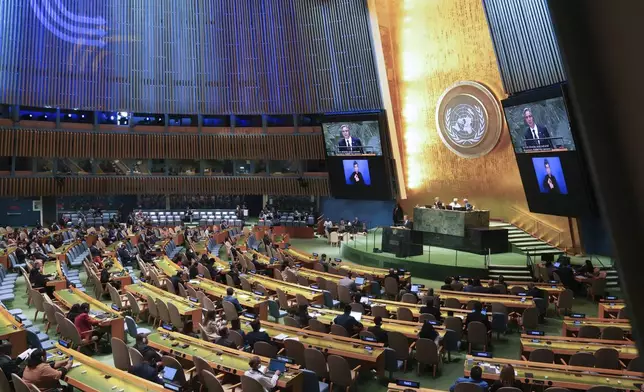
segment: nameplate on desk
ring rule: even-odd
[[[334,261],[337,262],[341,262],[343,261],[339,258],[334,258]]]
[[[264,296],[264,293],[257,291],[253,291],[254,294],[260,296]]]
[[[111,307],[113,310],[119,312],[120,310],[120,309],[116,304],[112,304]]]
[[[171,324],[167,324],[165,322],[162,326],[162,328],[169,331],[173,331],[174,329],[172,325]]]
[[[189,297],[189,299],[191,302],[195,302],[195,303],[199,302],[198,298],[193,297]]]
[[[255,319],[256,319],[257,316],[254,314],[245,312],[241,314],[243,315],[243,316],[248,318]]]
[[[65,340],[61,339],[59,339],[58,342],[59,345],[65,348],[69,348],[69,342]]]
[[[376,338],[368,336],[360,336],[361,340],[368,342],[376,343],[378,342]]]
[[[396,385],[401,386],[403,386],[413,388],[420,388],[420,382],[412,381],[410,380],[396,379]]]
[[[526,334],[528,335],[535,336],[545,336],[545,332],[544,331],[532,330],[528,330]]]
[[[324,307],[323,306],[319,304],[311,304],[310,307],[316,308],[320,309]]]
[[[279,361],[286,362],[284,363],[290,364],[294,364],[294,359],[289,357],[278,355],[277,354],[276,359]]]
[[[492,353],[488,352],[479,351],[475,351],[471,354],[476,357],[487,358],[493,358],[493,357]]]
[[[605,300],[617,300],[619,299],[618,296],[607,296],[606,295]]]
[[[581,313],[572,313],[570,317],[578,319],[581,319],[586,317],[586,315]]]

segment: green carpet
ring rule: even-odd
[[[410,379],[420,381],[422,387],[443,390],[447,390],[455,379],[463,375],[463,358],[465,354],[462,352],[452,356],[453,362],[442,366],[436,379],[432,378],[428,368],[419,378],[416,374],[414,361],[410,364],[406,373],[398,372],[394,374],[394,378]],[[28,308],[24,280],[20,277],[16,284],[16,299],[11,303],[5,304],[10,308],[20,308],[29,319],[44,332],[44,325],[42,321],[42,315],[38,315],[39,320],[34,320],[35,308]],[[519,335],[516,333],[504,336],[499,340],[494,339],[493,345],[493,352],[496,357],[519,358]],[[307,252],[325,253],[330,257],[338,257],[340,249],[328,245],[324,239],[312,239],[308,240],[292,240],[292,246]],[[592,316],[597,315],[597,306],[584,298],[576,298],[573,310]],[[554,317],[548,317],[542,328],[548,334],[557,335],[561,334],[561,319]],[[360,380],[358,386],[359,390],[382,391],[386,390],[385,384],[381,384],[372,378]],[[423,284],[429,287],[439,288],[441,281],[413,278],[413,282]],[[113,361],[111,355],[94,355],[94,358],[112,366]],[[50,338],[55,339],[55,331],[49,330]],[[81,281],[85,282],[85,273],[81,272]],[[143,322],[140,327],[152,328]],[[130,338],[129,345],[135,343]],[[91,287],[88,287],[88,293],[92,292]],[[348,263],[352,260],[343,260]]]

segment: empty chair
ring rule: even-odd
[[[373,317],[381,316],[384,320],[389,318],[389,313],[385,306],[381,305],[375,305],[371,307],[371,312]]]
[[[158,310],[156,306],[155,300],[151,297],[148,296],[146,302],[147,302],[148,310],[148,323],[152,325],[154,327],[157,323],[157,321],[160,321],[159,318]]]
[[[343,304],[350,304],[352,301],[351,294],[349,288],[345,286],[338,285],[337,288],[338,297],[339,301]]]
[[[532,330],[538,328],[539,316],[539,311],[536,307],[532,307],[524,310],[521,319],[521,324],[524,330]]]
[[[434,341],[429,339],[420,338],[416,342],[416,353],[415,357],[417,361],[417,375],[420,375],[421,366],[432,366],[432,376],[436,378],[436,372],[439,365],[441,361],[438,351],[437,347]]]
[[[620,369],[620,364],[618,351],[612,348],[601,348],[594,353],[596,361],[595,366],[596,368],[611,369]]]
[[[309,329],[316,332],[327,333],[329,332],[327,326],[318,320],[316,319],[310,319],[309,322]]]
[[[290,327],[299,328],[300,328],[300,325],[298,321],[294,318],[290,316],[285,316],[284,319],[284,324]]]
[[[546,388],[545,392],[570,392],[570,390],[566,388],[556,387],[551,387],[547,389]]]
[[[436,317],[432,314],[424,313],[419,315],[419,323],[423,323],[427,321],[436,321]]]
[[[225,392],[219,380],[215,376],[212,371],[206,370],[201,370],[201,379],[205,387],[208,392]]]
[[[510,290],[510,294],[515,295],[517,295],[521,293],[525,293],[526,291],[525,287],[519,286],[513,286]]]
[[[554,352],[549,349],[541,348],[531,352],[528,359],[530,361],[544,363],[554,363]]]
[[[398,307],[397,311],[396,316],[398,320],[407,321],[413,321],[413,315],[411,309],[404,307],[400,306],[402,307]]]
[[[579,329],[578,336],[580,338],[596,339],[600,338],[601,334],[601,330],[599,327],[590,325],[584,325]]]
[[[446,298],[444,301],[444,307],[449,308],[455,309],[459,309],[461,308],[461,304],[459,300],[455,298]]]
[[[242,391],[245,392],[264,392],[265,390],[263,386],[258,381],[253,378],[249,377],[245,375],[241,375],[241,383]]]
[[[644,372],[644,360],[639,356],[631,360],[628,365],[627,370],[631,371],[640,372]]]
[[[346,359],[337,355],[330,355],[327,360],[329,371],[330,385],[329,390],[333,391],[334,384],[343,388],[347,391],[350,390],[357,378],[358,372],[361,366],[360,365],[353,369],[351,369]]]
[[[464,284],[459,281],[451,283],[451,290],[454,291],[462,291],[464,286],[462,285]]]
[[[617,390],[613,388],[606,386],[593,386],[586,391],[589,392],[614,392]]]
[[[237,331],[233,330],[229,330],[229,337],[238,348],[244,347],[244,339],[241,334]]]
[[[606,283],[606,279],[604,278],[595,278],[597,279],[593,279],[591,284],[587,291],[588,297],[589,297],[594,300],[594,299],[598,297],[602,297],[605,295]]]
[[[624,338],[624,332],[621,328],[613,326],[611,326],[603,329],[601,333],[601,339],[604,340],[623,340]]]
[[[304,367],[305,366],[304,345],[300,342],[296,340],[292,339],[284,339],[284,346],[286,350],[286,355],[289,357],[294,359],[295,363]]]
[[[481,322],[475,321],[471,321],[467,326],[467,336],[469,347],[467,352],[471,352],[473,345],[483,345],[483,351],[487,351],[488,339],[487,327]]]
[[[352,310],[350,311],[355,312],[362,314],[366,313],[365,312],[365,310],[363,304],[359,303],[351,303],[350,305]]]
[[[448,329],[453,330],[456,334],[457,339],[460,341],[462,337],[463,325],[463,321],[460,317],[449,317],[445,318],[444,323],[445,328]]]
[[[174,303],[170,302],[168,302],[167,307],[169,315],[171,322],[172,325],[180,331],[184,331],[185,329],[185,325],[183,320],[180,314],[178,309]]]
[[[559,296],[555,302],[555,309],[558,315],[562,314],[560,312],[563,308],[564,315],[572,309],[573,304],[574,294],[572,290],[567,289],[561,292]]]
[[[328,379],[328,368],[326,360],[324,354],[320,351],[314,348],[306,348],[304,351],[304,356],[305,360],[306,368],[312,371],[316,374],[319,379]]]
[[[392,298],[395,300],[397,298],[398,292],[398,282],[393,277],[389,276],[384,279],[385,293],[388,297]]]
[[[174,384],[175,383],[182,387],[187,384],[185,374],[181,365],[174,357],[166,355],[162,355],[162,362],[165,367],[173,368],[177,370],[174,380]]]
[[[307,298],[303,295],[298,293],[297,295],[296,293],[296,302],[298,306],[309,306],[310,304]]]
[[[476,300],[470,300],[466,305],[466,309],[469,310],[473,310],[477,304],[480,304],[480,302]],[[482,308],[482,303],[481,306]]]
[[[508,312],[507,308],[504,304],[496,302],[493,302],[491,305],[491,311],[494,313],[503,313],[508,314]]]
[[[130,368],[131,364],[130,356],[127,345],[120,339],[116,338],[112,338],[111,342],[114,365],[117,369],[126,371]]]
[[[160,300],[157,299],[155,302],[156,307],[159,315],[160,323],[163,323],[172,324],[172,322],[168,308],[166,304]]]
[[[412,293],[406,293],[402,296],[401,301],[404,303],[409,303],[413,304],[417,303],[417,296]]]
[[[595,357],[593,353],[579,352],[572,355],[569,360],[568,365],[572,366],[587,367],[594,367],[596,362]]]
[[[332,324],[330,328],[330,333],[334,335],[346,337],[349,337],[349,334],[347,330],[341,325],[336,324]]]
[[[481,387],[477,384],[468,382],[464,382],[457,384],[454,389],[454,392],[480,392],[482,391]]]
[[[402,361],[403,365],[403,371],[406,371],[407,367],[407,363],[410,357],[411,351],[408,341],[407,337],[401,333],[396,331],[389,331],[388,334],[388,339],[389,347],[395,351],[395,356],[398,361]]]
[[[275,358],[277,354],[277,348],[273,345],[269,343],[263,341],[259,341],[254,344],[253,349],[254,354],[262,357],[271,358]]]
[[[288,312],[281,310],[276,302],[272,300],[268,300],[268,312],[271,317],[278,323],[279,319],[288,315]]]
[[[507,329],[508,323],[508,313],[494,312],[492,315],[491,327],[491,331],[497,333],[497,339],[499,339],[501,333],[505,333]]]
[[[225,317],[227,321],[236,320],[240,317],[239,316],[237,309],[234,304],[229,301],[224,300],[225,301],[222,301],[223,310],[224,308]]]

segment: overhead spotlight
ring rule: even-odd
[[[44,115],[44,119],[47,119],[49,117],[46,115]]]
[[[149,116],[148,118],[147,116],[145,119],[146,122],[149,122],[150,120]]]
[[[33,115],[31,114],[28,115],[29,118],[33,118]]]
[[[110,120],[113,121],[114,120],[114,116],[110,116]]]
[[[160,124],[163,120],[160,116],[157,120]]]
[[[82,116],[81,114],[81,118],[85,118],[85,117],[84,113]]]
[[[68,114],[67,117],[70,118],[72,117],[72,114]]]

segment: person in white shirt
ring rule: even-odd
[[[454,198],[452,202],[448,205],[451,207],[454,208],[461,208],[461,206],[458,201],[458,198]]]
[[[351,152],[355,151],[361,153],[362,153],[362,144],[360,138],[351,137],[350,126],[345,124],[340,126],[342,137],[338,144],[338,152]]]
[[[357,290],[357,286],[355,282],[352,278],[352,273],[348,271],[347,275],[338,281],[338,285],[347,287],[350,291],[351,292],[356,292]]]
[[[265,392],[267,392],[272,389],[276,387],[281,372],[278,369],[272,377],[266,376],[260,369],[261,361],[258,356],[253,356],[249,361],[250,369],[244,373],[244,375],[254,379],[259,382],[262,386]]]

